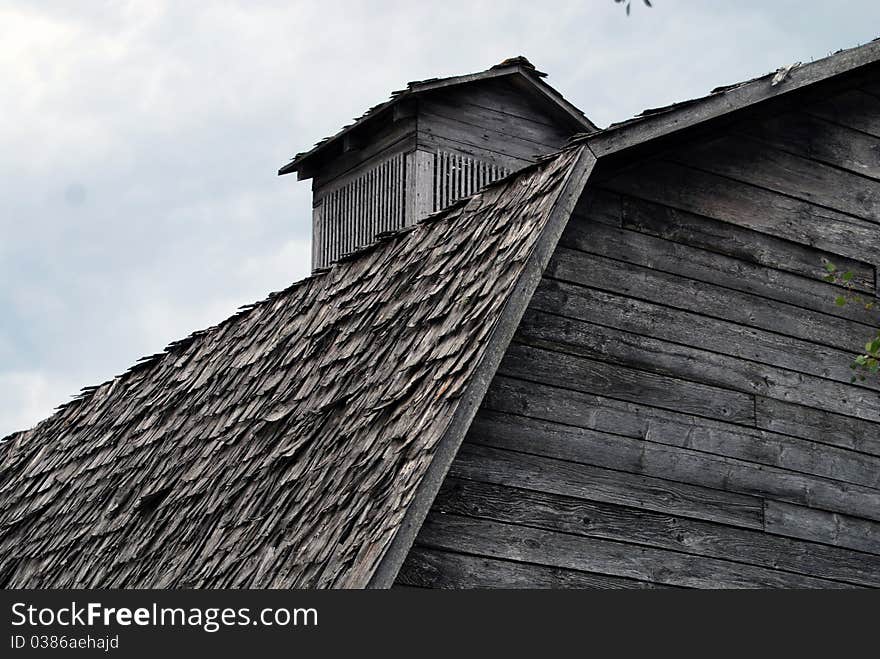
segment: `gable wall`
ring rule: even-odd
[[[577,129],[564,127],[558,120],[548,115],[545,107],[532,99],[529,92],[518,89],[508,82],[487,81],[477,85],[467,85],[457,89],[443,90],[423,96],[419,101],[418,148],[430,152],[445,151],[475,158],[513,171],[535,161],[539,156],[556,151],[564,145]]]
[[[852,271],[859,291],[874,296],[880,252],[880,84],[868,83],[782,114],[728,126],[716,138],[680,147],[591,186],[559,246],[466,440],[399,576],[398,584],[421,587],[797,587],[880,586],[880,380],[852,386],[849,363],[877,326],[877,314],[832,303],[839,290],[822,281],[826,259]]]
[[[567,127],[569,122],[549,116],[546,101],[538,103],[527,88],[518,88],[511,82],[488,80],[423,94],[399,110],[407,115],[387,123],[366,137],[355,132],[350,139],[359,146],[333,159],[315,172],[313,183],[313,213],[312,270],[325,268],[342,256],[372,242],[378,235],[408,226],[480,190],[486,185],[561,148],[577,129]]]

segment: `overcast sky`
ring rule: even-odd
[[[520,53],[550,74],[549,81],[601,127],[651,107],[703,94],[713,87],[758,75],[794,61],[808,61],[870,40],[880,25],[880,3],[874,0],[844,2],[655,0],[653,10],[635,0],[630,18],[612,0],[528,1],[359,2],[246,0],[240,2],[8,0],[0,3],[0,436],[34,424],[84,386],[100,383],[178,338],[219,321],[245,305],[308,274],[310,184],[275,175],[279,166],[410,80],[478,71]]]

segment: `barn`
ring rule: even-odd
[[[278,172],[313,181],[313,275],[169,347],[112,380],[91,388],[36,426],[0,442],[0,584],[8,587],[205,588],[852,588],[880,587],[880,378],[854,361],[878,333],[877,268],[880,263],[880,40],[811,63],[797,64],[600,130],[523,57],[513,58],[480,73],[412,83],[332,137],[296,157]]]

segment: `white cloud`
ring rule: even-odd
[[[78,385],[74,378],[67,377],[61,373],[49,371],[37,371],[13,372],[0,372],[0,389],[3,393],[3,397],[0,401],[0,429],[6,429],[7,433],[0,430],[0,440],[13,430],[28,428],[51,412],[57,405],[70,399],[78,390]]]

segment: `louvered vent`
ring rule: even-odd
[[[434,156],[434,198],[433,211],[445,208],[461,198],[469,196],[488,184],[509,174],[510,170],[490,163],[465,156],[446,152],[438,151]]]
[[[372,242],[378,234],[403,228],[405,219],[406,162],[404,153],[388,159],[347,184],[330,192],[323,198],[320,206],[315,209],[313,243],[313,263],[315,269],[326,267],[344,255]]]
[[[442,210],[461,198],[469,196],[488,184],[508,174],[511,170],[474,158],[439,150],[434,153],[419,151],[392,156],[356,178],[324,194],[313,210],[313,269],[325,268],[345,255],[373,242],[379,234],[400,229],[422,219],[431,212]]]

